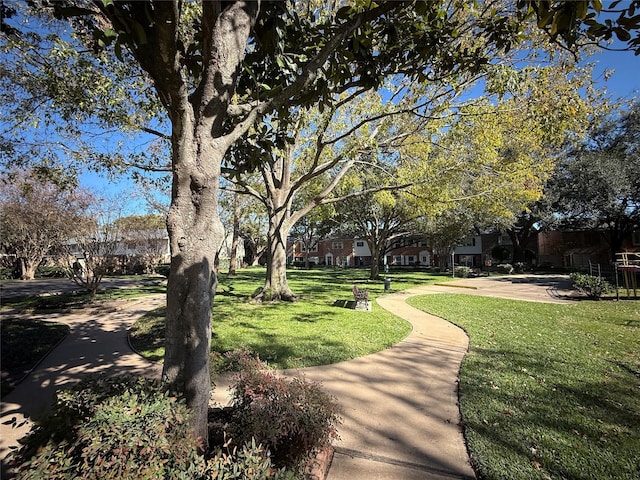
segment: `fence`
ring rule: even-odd
[[[638,276],[640,276],[640,253],[631,253],[625,252],[616,254],[616,262],[608,265],[597,264],[589,261],[589,274],[593,276],[604,278],[614,285],[619,299],[621,289],[626,292],[628,298],[630,298],[632,293],[634,298],[638,298]]]

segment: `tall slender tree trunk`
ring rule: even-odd
[[[370,270],[370,279],[375,280],[379,278],[380,274],[379,266],[381,254],[381,250],[379,244],[371,244],[370,247],[372,255],[372,260]]]
[[[240,215],[238,199],[238,193],[235,192],[233,202],[233,233],[231,249],[229,263],[229,269],[228,271],[229,275],[235,275],[236,273],[237,255],[238,245],[240,234]]]

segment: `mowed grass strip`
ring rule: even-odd
[[[220,353],[245,346],[257,352],[261,358],[276,368],[294,368],[333,363],[373,353],[390,347],[405,337],[411,329],[408,323],[380,308],[374,301],[378,295],[384,294],[384,281],[367,281],[368,271],[357,269],[335,269],[293,270],[287,273],[290,285],[300,299],[294,303],[285,302],[257,304],[249,302],[249,297],[263,284],[265,271],[261,268],[242,269],[235,277],[221,275],[213,310],[212,351]],[[132,344],[149,359],[161,360],[164,353],[164,309],[159,309],[139,319],[130,331]],[[392,289],[396,291],[427,283],[432,283],[444,279],[424,272],[399,271],[389,273]],[[353,300],[352,289],[354,284],[369,291],[369,297],[372,302],[372,312],[356,311],[343,306]]]
[[[409,304],[444,318],[465,329],[470,336],[470,350],[462,365],[460,383],[461,410],[472,460],[479,472],[479,477],[486,480],[523,479],[560,479],[637,480],[640,476],[640,320],[640,301],[585,301],[572,305],[544,304],[460,295],[430,295],[411,298]]]

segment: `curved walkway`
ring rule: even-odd
[[[302,369],[307,378],[322,382],[325,389],[338,398],[343,408],[343,422],[328,480],[426,479],[431,480],[474,479],[475,475],[470,465],[460,426],[457,389],[459,367],[469,344],[464,332],[450,323],[409,306],[404,302],[410,296],[431,293],[451,292],[540,301],[567,302],[564,277],[512,276],[460,280],[449,285],[424,286],[377,299],[378,305],[409,321],[413,326],[411,334],[397,345],[376,354],[332,365]],[[71,325],[71,333],[15,390],[2,399],[2,416],[0,428],[0,458],[4,458],[9,447],[28,430],[28,423],[17,429],[8,424],[14,417],[19,425],[28,417],[33,417],[49,404],[55,389],[67,387],[89,372],[108,371],[114,374],[129,372],[159,377],[160,366],[145,360],[132,352],[127,341],[127,330],[137,317],[162,304],[165,296],[152,296],[116,304],[112,309],[99,308],[94,311],[47,317]],[[216,392],[221,392],[224,386],[218,385]]]
[[[410,296],[429,292],[428,288],[418,288],[377,299],[380,306],[409,321],[413,327],[409,336],[395,346],[381,352],[338,364],[303,369],[307,378],[322,382],[324,388],[338,399],[343,408],[343,424],[340,430],[341,439],[335,444],[336,450],[327,480],[428,479],[474,479],[474,473],[470,465],[461,429],[457,398],[457,378],[460,364],[467,350],[468,338],[464,332],[450,323],[409,306],[404,301]]]
[[[55,314],[50,313],[29,315],[29,318],[60,322],[70,326],[70,334],[11,392],[2,398],[0,418],[0,458],[4,459],[12,446],[17,446],[17,440],[27,433],[31,424],[29,419],[35,418],[50,406],[56,390],[67,388],[76,383],[87,373],[107,372],[114,375],[126,373],[140,374],[160,377],[161,366],[146,360],[133,352],[128,343],[128,330],[135,319],[153,309],[161,306],[165,299],[165,295],[153,295],[101,305],[95,308],[71,313]],[[11,312],[3,311],[2,315],[11,316]]]

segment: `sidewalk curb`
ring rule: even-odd
[[[472,286],[462,285],[450,283],[435,283],[431,285],[445,287],[460,288],[465,289],[478,290],[478,287]]]

